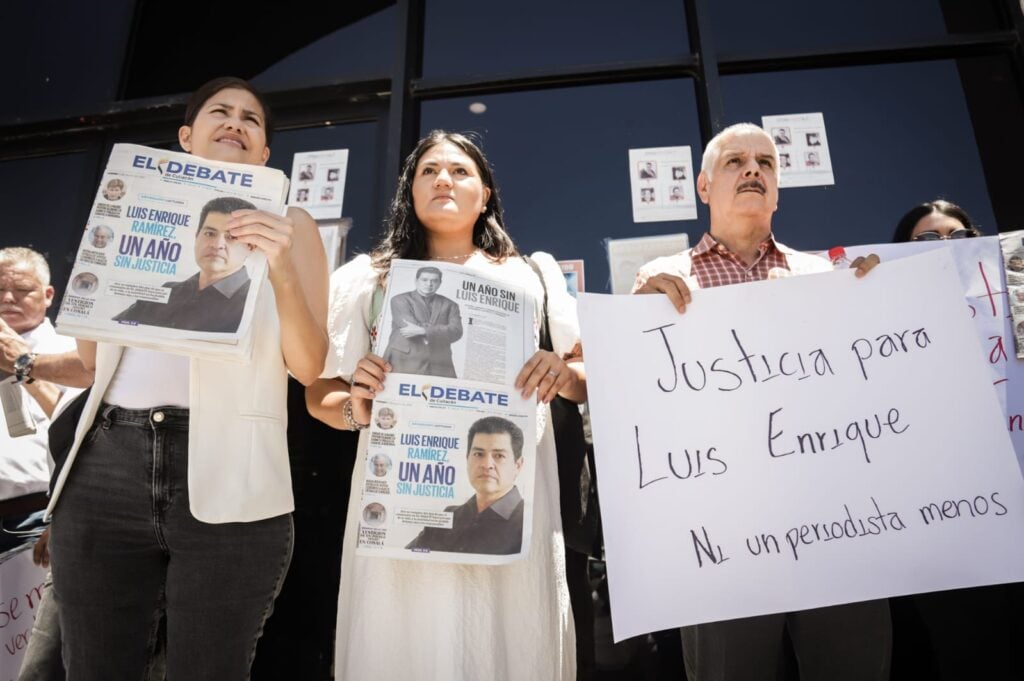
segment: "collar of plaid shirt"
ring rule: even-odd
[[[692,268],[690,273],[696,277],[700,288],[707,288],[776,278],[779,269],[789,274],[790,268],[786,255],[793,250],[776,242],[772,233],[759,245],[759,253],[754,263],[748,266],[735,254],[709,234],[705,233],[700,241],[691,251]]]

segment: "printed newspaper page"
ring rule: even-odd
[[[515,378],[534,350],[534,303],[524,290],[458,265],[399,260],[392,263],[389,284],[377,326],[376,352],[393,365],[383,391],[376,396],[363,474],[362,506],[357,551],[362,555],[451,563],[502,564],[524,557],[529,547],[534,492],[536,407],[534,398],[523,399],[514,388]]]
[[[251,324],[259,291],[267,273],[264,254],[235,241],[224,229],[234,210],[261,209],[283,215],[288,181],[281,171],[249,165],[212,162],[189,155],[135,145],[115,144],[91,210],[57,320],[57,330],[65,335],[200,356],[245,360],[251,351]]]
[[[1015,341],[1016,357],[1024,360],[1024,231],[1013,232],[1005,232],[999,235],[1001,251],[1005,268],[1007,289],[1012,321],[1013,334]]]

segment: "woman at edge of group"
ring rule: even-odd
[[[579,403],[586,399],[586,379],[579,351],[579,334],[574,300],[568,295],[560,269],[550,254],[538,253],[533,256],[543,274],[549,298],[548,315],[554,352],[536,351],[519,373],[514,386],[525,397],[537,394],[538,424],[532,533],[527,557],[502,567],[375,559],[356,556],[361,476],[358,472],[368,447],[365,433],[359,440],[344,542],[335,663],[339,680],[418,678],[575,680],[575,639],[565,577],[555,451],[548,404],[557,394]],[[307,389],[307,406],[317,419],[341,429],[370,423],[373,395],[382,388],[392,367],[370,351],[375,320],[371,318],[374,293],[383,286],[391,261],[397,258],[454,262],[524,287],[535,299],[535,318],[539,324],[544,289],[534,271],[519,255],[503,226],[502,210],[491,168],[479,148],[463,135],[436,130],[421,141],[405,161],[382,243],[370,255],[357,258],[332,275],[329,329],[332,343],[325,374],[344,378],[322,379]]]
[[[982,235],[964,209],[949,201],[938,199],[915,206],[904,215],[897,224],[892,239],[894,243],[976,237]]]
[[[257,642],[289,565],[293,541],[291,514],[293,507],[286,436],[287,373],[308,385],[320,374],[326,353],[327,266],[322,244],[311,216],[291,207],[285,217],[258,210],[234,210],[226,227],[225,245],[233,240],[265,253],[269,274],[253,319],[256,330],[252,364],[210,361],[104,343],[77,341],[82,362],[95,370],[95,382],[75,434],[75,440],[50,501],[54,591],[61,615],[64,660],[70,681],[143,678],[162,615],[166,618],[166,668],[169,679],[240,681],[248,677]],[[270,112],[260,94],[242,79],[218,77],[192,94],[177,138],[184,151],[208,160],[264,165],[269,157]]]
[[[893,678],[1012,678],[1019,673],[1019,655],[1016,651],[1017,638],[1006,623],[1017,619],[1024,590],[1023,583],[1008,583],[899,596],[890,599],[895,645],[893,652]],[[893,243],[981,237],[983,233],[962,206],[949,201],[937,199],[914,206],[895,225]]]

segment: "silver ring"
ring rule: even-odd
[[[548,375],[550,375],[554,377],[557,377],[559,374],[560,373],[552,370],[548,370]]]

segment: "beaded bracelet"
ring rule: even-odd
[[[365,429],[369,427],[369,424],[363,424],[356,421],[353,412],[352,400],[350,399],[345,402],[342,410],[342,414],[345,422],[349,429],[356,431]]]

